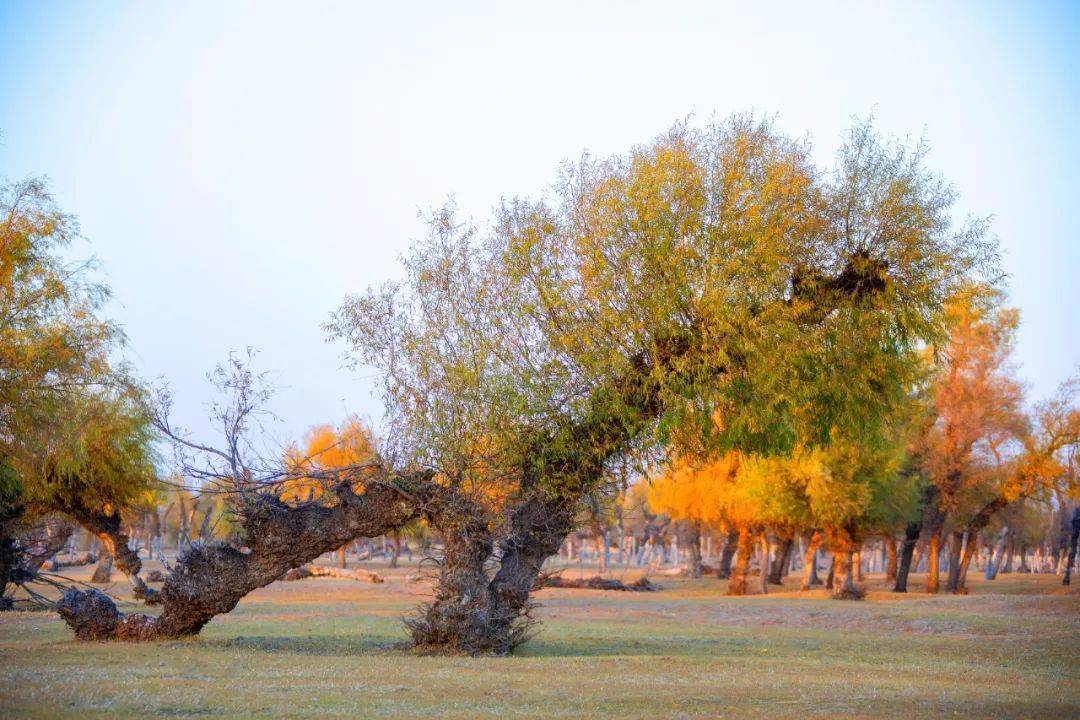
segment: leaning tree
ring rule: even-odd
[[[422,516],[445,540],[434,599],[407,621],[416,646],[472,652],[506,653],[528,636],[532,591],[542,580],[541,567],[572,529],[580,503],[609,477],[613,462],[664,450],[709,456],[735,449],[767,454],[827,441],[837,428],[878,433],[884,409],[898,401],[911,378],[907,359],[913,346],[941,337],[943,301],[983,271],[993,270],[994,246],[979,221],[953,226],[951,189],[923,167],[924,150],[881,141],[865,123],[851,131],[831,172],[814,167],[808,144],[788,139],[760,120],[738,117],[697,129],[682,125],[623,156],[566,166],[548,199],[505,201],[484,228],[459,221],[451,207],[433,214],[430,235],[406,255],[404,279],[347,299],[328,325],[330,336],[347,341],[353,362],[376,368],[387,410],[381,458],[310,503],[288,504],[252,469],[232,441],[224,450],[185,442],[216,463],[207,475],[228,479],[245,545],[214,543],[194,547],[179,559],[162,588],[162,616],[123,616],[100,594],[71,591],[61,610],[80,637],[147,638],[191,634],[246,593],[288,570],[361,534],[382,534]],[[243,424],[243,416],[224,414],[226,428]]]
[[[734,448],[767,454],[827,440],[837,427],[872,435],[911,382],[910,350],[942,336],[942,303],[980,273],[994,273],[995,247],[982,222],[953,223],[953,191],[924,167],[924,150],[881,141],[866,123],[852,129],[831,172],[813,166],[807,144],[784,138],[766,122],[740,117],[697,130],[683,125],[626,155],[604,160],[585,159],[563,170],[548,199],[505,201],[485,228],[459,221],[451,207],[433,215],[430,235],[405,258],[405,279],[348,299],[328,326],[332,335],[348,342],[353,361],[379,370],[395,456],[410,464],[431,469],[442,492],[422,512],[446,539],[435,598],[409,622],[416,645],[505,653],[527,635],[530,599],[544,563],[571,530],[578,502],[605,479],[611,463],[625,454],[658,448],[708,455]],[[505,512],[489,513],[473,501],[472,485],[505,483],[509,500]]]

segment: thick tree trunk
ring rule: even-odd
[[[863,594],[857,587],[854,580],[853,553],[850,548],[837,548],[834,552],[834,569],[832,593],[833,599],[844,600],[858,600],[863,598]]]
[[[719,579],[727,579],[731,577],[731,564],[736,552],[739,538],[739,533],[734,530],[729,530],[726,536],[725,541],[717,566],[716,574]]]
[[[754,550],[754,535],[749,529],[743,528],[738,531],[737,542],[737,552],[734,571],[731,573],[729,585],[726,594],[732,596],[742,596],[747,594],[747,584],[750,567],[750,560]]]
[[[80,640],[150,640],[195,635],[216,615],[231,611],[244,595],[281,577],[287,571],[313,560],[355,538],[375,536],[403,525],[417,515],[417,496],[426,490],[426,475],[401,482],[403,489],[381,482],[369,482],[363,494],[354,493],[347,481],[333,490],[338,503],[331,507],[315,504],[292,507],[269,495],[252,493],[242,497],[236,511],[248,544],[243,549],[221,542],[190,546],[178,559],[159,594],[163,608],[159,617],[120,613],[110,598],[97,591],[68,590],[58,604],[58,611]]]
[[[905,529],[905,536],[901,548],[899,565],[897,571],[893,592],[907,592],[907,584],[912,565],[914,552],[919,538],[921,526],[921,522],[910,522]]]
[[[814,584],[821,584],[817,576],[817,553],[822,541],[822,534],[815,530],[809,536],[807,540],[804,558],[804,563],[802,580],[800,590],[809,590]]]
[[[780,539],[776,552],[776,556],[773,561],[768,580],[770,584],[779,585],[783,585],[782,579],[791,561],[791,556],[794,544],[794,536]]]

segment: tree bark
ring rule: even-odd
[[[96,584],[107,584],[111,582],[111,574],[114,561],[114,556],[110,553],[106,547],[102,552],[92,575],[90,582]]]
[[[920,535],[921,522],[909,522],[905,529],[905,535],[900,554],[900,560],[893,591],[900,593],[907,592],[907,585],[909,574],[911,570],[914,551]]]
[[[776,556],[773,561],[770,571],[768,582],[775,585],[783,585],[782,580],[786,570],[790,563],[794,542],[794,537],[790,536],[780,540],[776,551]]]
[[[855,586],[853,563],[853,551],[848,547],[846,548],[837,548],[834,552],[834,570],[832,594],[833,599],[844,600],[858,600],[863,598],[863,593]]]
[[[737,542],[737,552],[734,572],[731,573],[729,585],[726,594],[730,596],[742,596],[747,594],[747,583],[750,566],[750,559],[753,552],[754,542],[753,534],[748,528],[743,528],[738,531]]]
[[[898,574],[898,563],[896,538],[890,533],[882,536],[882,540],[886,551],[887,559],[885,578],[886,582],[895,582]]]
[[[1080,541],[1080,505],[1073,510],[1070,526],[1070,533],[1062,584],[1066,586],[1071,585],[1071,576],[1077,552],[1078,539]]]
[[[928,560],[928,575],[926,591],[929,594],[936,594],[939,589],[939,563],[941,536],[942,534],[941,528],[936,528],[931,531],[929,539]]]
[[[401,535],[400,531],[395,529],[391,535],[392,541],[390,558],[389,563],[389,568],[398,568],[401,548]]]
[[[761,594],[768,594],[768,581],[770,573],[770,542],[766,532],[761,532],[759,536],[759,585]]]
[[[684,534],[690,562],[689,576],[696,579],[702,577],[701,532],[701,527],[699,523],[695,521],[690,521],[685,524]]]
[[[333,489],[336,505],[304,504],[293,508],[270,494],[251,493],[240,496],[236,513],[247,543],[242,549],[221,541],[191,546],[179,557],[160,592],[163,609],[159,616],[120,613],[111,599],[98,591],[69,589],[58,604],[58,612],[80,640],[156,640],[197,634],[214,616],[231,611],[248,592],[273,582],[288,570],[303,565],[357,537],[372,537],[399,527],[417,515],[417,496],[426,491],[428,476],[402,478],[400,483],[368,482],[364,493],[355,493],[347,481]]]
[[[997,496],[987,503],[980,509],[968,524],[966,532],[967,536],[967,543],[960,561],[957,577],[957,583],[952,591],[957,594],[967,594],[966,576],[972,558],[978,545],[978,535],[988,525],[994,514],[1007,506],[1009,501],[1005,497]]]
[[[716,574],[719,579],[727,579],[731,577],[731,566],[737,547],[739,539],[739,533],[734,530],[729,530],[726,536],[724,546],[721,552],[717,567]]]
[[[949,558],[949,564],[946,588],[948,592],[956,593],[959,581],[960,562],[964,541],[964,534],[962,530],[956,529],[950,534],[948,550]]]
[[[988,560],[984,575],[984,579],[989,581],[995,579],[1003,561],[1006,550],[1007,539],[1010,532],[1008,525],[1004,525],[1000,531],[998,541],[995,547],[992,551]]]
[[[817,579],[817,553],[822,541],[822,535],[819,531],[815,530],[810,533],[807,541],[804,559],[804,563],[802,580],[800,590],[808,590],[815,584],[820,584],[820,580]]]

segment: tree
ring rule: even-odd
[[[267,456],[257,450],[253,430],[261,430],[259,419],[273,390],[265,374],[253,371],[251,353],[245,358],[234,354],[228,363],[217,367],[210,378],[217,395],[211,406],[211,417],[220,427],[226,446],[218,448],[195,441],[170,421],[171,395],[163,387],[155,405],[154,427],[172,442],[186,476],[203,484],[201,491],[225,496],[236,527],[235,540],[211,540],[189,544],[169,570],[160,593],[162,613],[155,617],[137,613],[122,614],[107,596],[95,590],[68,589],[57,606],[60,614],[80,639],[152,640],[197,634],[214,616],[231,611],[243,596],[280,578],[284,574],[357,537],[379,535],[402,526],[417,516],[430,480],[430,472],[394,473],[378,462],[365,467],[347,466],[320,473],[305,464],[300,477],[280,458]],[[281,499],[282,490],[299,481],[327,481],[318,497],[298,503]]]
[[[996,514],[1013,502],[1035,496],[1049,499],[1056,494],[1064,495],[1076,491],[1076,449],[1080,444],[1080,410],[1076,406],[1076,395],[1080,380],[1072,379],[1063,383],[1055,397],[1039,405],[1035,410],[1032,428],[1023,432],[1019,438],[1022,450],[998,472],[988,475],[991,482],[986,496],[964,525],[964,535],[968,538],[958,564],[953,592],[966,593],[966,574],[975,550],[977,536]],[[995,457],[1000,461],[1000,452]]]
[[[611,160],[586,159],[563,173],[552,202],[506,201],[485,232],[458,222],[449,208],[432,217],[431,235],[406,257],[404,280],[346,301],[327,327],[331,336],[345,340],[354,363],[375,366],[388,412],[382,462],[357,496],[348,481],[335,486],[327,502],[288,507],[270,492],[245,457],[234,428],[250,413],[251,384],[226,414],[228,447],[220,450],[179,438],[211,461],[205,476],[228,479],[249,552],[216,543],[188,553],[165,582],[161,617],[122,616],[99,594],[70,592],[61,609],[79,637],[161,637],[190,633],[290,566],[367,531],[384,532],[421,516],[445,538],[435,599],[408,622],[416,646],[504,654],[529,635],[530,597],[544,563],[572,530],[581,501],[610,477],[613,462],[668,447],[677,455],[714,457],[732,449],[769,455],[826,442],[839,427],[877,434],[885,411],[910,383],[910,349],[941,337],[943,301],[994,260],[981,223],[954,228],[950,216],[953,192],[922,166],[924,152],[880,141],[867,124],[851,132],[832,175],[812,166],[808,145],[785,138],[764,121],[736,118],[697,130],[681,124],[653,142]],[[502,512],[492,513],[471,488],[508,487]]]
[[[963,512],[979,494],[993,450],[1018,432],[1023,422],[1021,410],[1022,386],[1012,377],[1010,362],[1019,316],[1014,310],[998,308],[996,293],[977,291],[958,296],[948,305],[951,334],[940,356],[938,371],[932,386],[932,418],[918,452],[932,486],[922,532],[928,543],[929,573],[927,592],[937,593],[939,580],[938,561],[946,520]],[[959,538],[954,538],[953,568],[959,566]]]
[[[10,582],[24,583],[35,577],[37,568],[28,563],[16,574],[19,552],[11,532],[15,521],[26,513],[36,517],[63,511],[100,536],[140,593],[152,597],[138,576],[139,558],[127,548],[119,523],[119,506],[148,483],[149,437],[131,399],[132,385],[123,367],[110,363],[110,356],[124,340],[116,326],[98,314],[109,290],[93,276],[94,262],[67,262],[62,252],[79,234],[74,219],[58,210],[42,180],[0,185],[0,479],[0,596]]]
[[[411,625],[415,644],[505,653],[526,636],[530,593],[543,563],[572,528],[575,508],[618,456],[661,444],[678,452],[705,454],[729,448],[758,451],[791,449],[804,433],[823,442],[836,425],[861,426],[870,431],[903,382],[904,363],[871,367],[858,363],[859,352],[891,348],[898,359],[917,343],[937,340],[942,332],[942,304],[994,254],[980,222],[957,228],[951,224],[952,190],[922,167],[923,151],[882,143],[865,124],[851,132],[831,176],[812,166],[807,145],[784,138],[763,121],[739,117],[698,130],[679,125],[652,143],[610,160],[587,159],[564,170],[551,201],[508,200],[484,230],[457,221],[452,207],[433,215],[430,235],[406,258],[404,280],[347,300],[329,325],[331,336],[347,341],[354,363],[374,367],[381,380],[390,438],[403,460],[456,478],[447,490],[478,467],[515,482],[515,499],[505,521],[480,521],[472,504],[450,492],[426,514],[448,539],[436,599]],[[473,437],[493,438],[494,453],[480,457],[470,446]],[[725,418],[721,428],[711,421],[717,411]]]

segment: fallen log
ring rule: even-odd
[[[57,555],[50,565],[53,571],[66,567],[75,567],[95,564],[98,560],[98,556],[90,552],[83,552],[85,553]]]
[[[346,569],[324,566],[307,565],[292,569],[286,572],[280,579],[284,581],[294,581],[312,577],[329,577],[349,579],[377,584],[386,582],[384,578],[376,573],[362,569]]]
[[[542,580],[542,588],[560,588],[639,592],[652,592],[660,590],[660,586],[649,581],[647,577],[643,577],[633,583],[627,584],[615,579],[602,578],[598,576],[576,580],[564,578],[558,575],[553,575]]]

